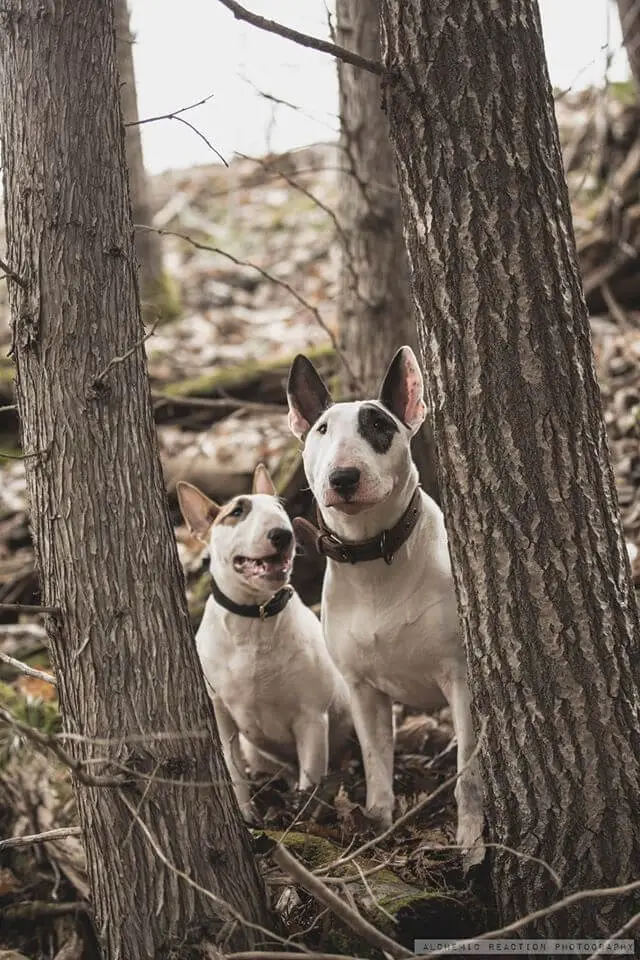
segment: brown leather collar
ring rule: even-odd
[[[416,487],[407,508],[398,522],[391,529],[386,530],[367,540],[356,542],[343,541],[326,526],[318,509],[316,508],[318,527],[303,518],[295,518],[293,522],[294,528],[303,544],[312,546],[319,554],[337,562],[354,564],[383,558],[387,564],[391,563],[396,552],[408,539],[416,525],[422,509],[422,501],[420,487]]]

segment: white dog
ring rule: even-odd
[[[196,637],[197,650],[212,698],[225,759],[243,815],[250,820],[255,819],[246,772],[247,764],[253,773],[297,768],[299,790],[315,786],[327,772],[329,755],[342,747],[352,729],[347,686],[328,653],[319,621],[289,584],[295,550],[292,526],[265,468],[259,464],[254,475],[252,495],[236,497],[221,508],[190,483],[178,482],[177,493],[182,514],[194,534],[209,546],[212,587]]]
[[[466,674],[466,660],[461,638],[443,515],[437,505],[418,485],[418,473],[411,456],[410,441],[425,419],[422,376],[413,351],[407,346],[397,352],[386,375],[377,401],[333,403],[327,388],[308,359],[299,354],[292,366],[288,383],[289,421],[292,432],[304,443],[303,458],[307,479],[318,506],[319,530],[303,520],[293,522],[300,539],[310,541],[328,558],[322,598],[322,620],[328,648],[349,686],[355,727],[362,749],[367,785],[367,814],[383,828],[392,823],[394,738],[392,701],[429,711],[449,701],[456,736],[458,770],[465,768],[455,787],[458,810],[457,842],[467,851],[467,865],[482,859],[483,804],[478,758],[470,760],[475,744]]]

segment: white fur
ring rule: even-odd
[[[196,638],[197,650],[212,698],[227,765],[244,816],[249,820],[255,819],[246,770],[248,764],[252,773],[297,770],[298,789],[306,789],[318,783],[327,772],[329,756],[343,745],[352,727],[346,685],[328,653],[318,620],[295,593],[281,613],[264,621],[240,616],[225,609],[212,596],[208,598]],[[248,516],[235,525],[211,524],[203,537],[209,544],[211,573],[223,593],[238,604],[251,604],[267,602],[289,578],[290,567],[281,582],[266,582],[263,577],[247,576],[233,567],[233,556],[262,557],[273,551],[266,533],[276,526],[293,531],[285,510],[274,496],[260,492],[248,498],[252,504]],[[269,489],[256,474],[254,489]],[[184,484],[181,505],[185,514],[190,512],[184,501]]]
[[[394,730],[392,716],[392,701],[429,711],[448,700],[458,744],[458,770],[467,764],[475,746],[466,676],[466,659],[461,640],[444,520],[438,505],[422,491],[422,514],[408,541],[398,550],[390,566],[383,559],[351,565],[328,561],[322,596],[322,619],[327,646],[350,688],[355,727],[362,747],[367,786],[367,809],[383,828],[392,823]],[[405,510],[419,479],[410,451],[410,438],[425,417],[422,381],[413,352],[403,349],[404,405],[393,410],[399,429],[387,453],[379,453],[358,433],[359,402],[337,403],[305,425],[296,411],[295,379],[290,380],[289,401],[293,414],[290,420],[304,426],[305,440],[303,459],[308,481],[326,525],[344,540],[361,541],[395,525]],[[483,808],[479,766],[475,757],[457,782],[458,844],[477,853],[472,862],[482,859]],[[328,480],[333,469],[348,466],[359,467],[361,479],[349,514]]]

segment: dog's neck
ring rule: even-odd
[[[255,584],[251,586],[243,582],[228,564],[211,555],[210,564],[210,573],[220,590],[231,600],[237,604],[245,605],[254,604],[262,604],[269,601],[285,584],[281,582]]]
[[[418,471],[412,460],[411,465],[401,481],[383,502],[354,516],[347,515],[334,508],[319,506],[320,513],[326,526],[342,540],[349,542],[357,542],[371,538],[385,530],[389,530],[400,520],[408,506],[419,480]]]

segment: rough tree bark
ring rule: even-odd
[[[127,0],[115,0],[116,48],[120,84],[122,116],[125,123],[135,123],[139,121],[133,55],[133,37],[131,33]],[[153,214],[142,150],[141,129],[139,125],[126,126],[125,139],[132,213],[134,224],[150,225]],[[158,235],[149,231],[137,231],[135,235],[135,246],[139,268],[139,280],[143,306],[147,303],[151,306],[161,293],[163,285],[163,271],[161,241]]]
[[[638,689],[640,632],[608,452],[536,0],[498,0],[488,6],[467,0],[383,0],[383,33],[388,74],[385,96],[396,155],[424,365],[430,376],[443,501],[468,656],[476,716],[487,716],[487,736],[482,754],[490,838],[548,862],[561,877],[564,892],[635,880],[640,862],[640,702]],[[503,918],[510,919],[555,900],[559,894],[541,863],[497,852],[493,872]],[[609,935],[639,907],[623,900],[587,901],[536,926],[546,936]]]
[[[76,785],[98,931],[108,960],[163,956],[192,957],[189,945],[219,930],[222,913],[204,892],[220,896],[253,923],[268,923],[264,892],[228,781],[212,712],[197,663],[158,454],[143,347],[116,65],[113,4],[98,0],[7,0],[0,15],[4,41],[0,53],[1,129],[8,258],[20,280],[10,284],[17,383],[34,542],[41,575],[43,603],[60,611],[47,620],[65,730],[81,737],[68,747],[96,776],[123,776],[121,788]],[[231,929],[231,941],[244,948],[265,937],[240,924]],[[145,828],[169,862],[159,859]],[[135,771],[128,779],[119,764]]]
[[[342,166],[346,168],[340,179],[340,212],[342,256],[339,305],[341,346],[367,396],[375,396],[391,358],[397,349],[406,343],[416,347],[416,324],[402,224],[398,187],[386,115],[383,110],[380,78],[338,60],[341,125]],[[336,38],[338,43],[371,60],[380,60],[380,0],[336,0]],[[413,442],[413,451],[424,489],[437,498],[437,483],[430,424],[426,423]]]
[[[616,0],[621,26],[623,42],[625,47],[632,75],[638,89],[640,89],[640,7],[636,0]]]

